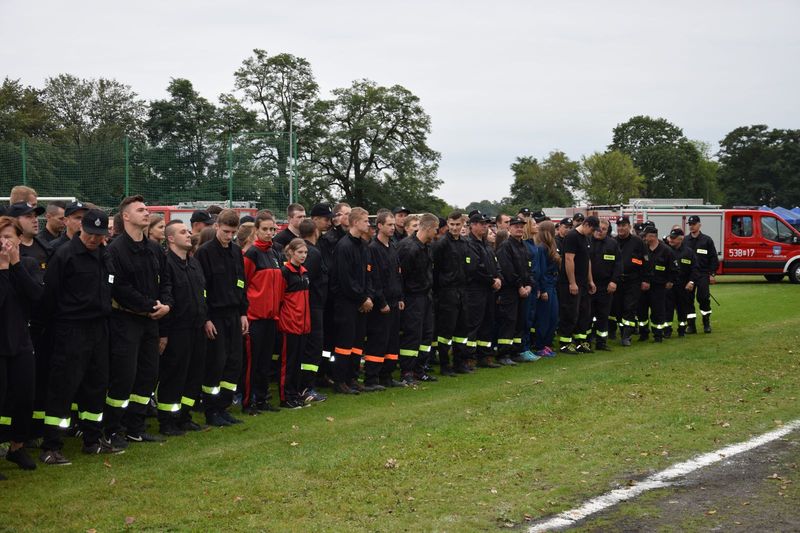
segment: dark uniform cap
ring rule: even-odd
[[[521,208],[518,213],[519,214],[524,216],[527,217],[531,215],[531,211],[529,208],[525,207],[526,208]]]
[[[253,216],[249,215],[243,215],[240,219],[240,224],[248,223],[249,222],[253,223],[255,222],[255,218]]]
[[[651,220],[649,220],[643,223],[643,227],[651,227],[655,228],[655,225],[653,221]]]
[[[87,211],[82,220],[82,231],[89,234],[100,235],[108,235],[108,226],[109,220],[106,213],[97,209],[91,209]]]
[[[411,210],[403,206],[401,206],[394,208],[392,212],[396,215],[401,212],[403,212],[409,215],[411,214]]]
[[[621,215],[623,216],[619,216],[616,220],[616,225],[630,224],[631,222],[629,217],[625,215]]]
[[[487,217],[478,211],[474,211],[470,214],[469,218],[469,222],[472,223],[486,223],[487,221]]]
[[[193,224],[197,222],[201,222],[208,225],[213,224],[213,219],[211,215],[207,211],[203,210],[197,210],[192,213],[190,220],[190,224]]]
[[[64,216],[69,216],[81,210],[88,210],[89,208],[79,201],[76,201],[69,204],[65,209]]]
[[[26,202],[19,202],[11,205],[6,209],[5,216],[14,217],[14,218],[29,214],[29,213],[34,212],[36,216],[40,216],[45,210],[43,207],[39,206],[34,207]]]
[[[644,229],[645,225],[644,223],[638,223],[634,225],[634,229],[636,232],[640,232]]]
[[[333,214],[331,206],[328,204],[321,203],[313,206],[310,212],[309,216],[314,217],[321,217],[332,218]]]
[[[568,217],[561,219],[562,220],[558,223],[561,225],[572,225],[572,219],[573,218]]]
[[[580,213],[575,213],[572,218],[573,222],[581,223],[585,220],[585,216],[584,214],[579,212]]]
[[[653,226],[648,226],[644,228],[643,233],[644,235],[653,234],[658,234],[658,230]]]
[[[532,213],[532,216],[537,223],[541,222],[548,219],[548,218],[542,210],[535,212]]]
[[[510,219],[509,225],[522,225],[526,224],[526,221],[520,218],[516,217]]]
[[[468,213],[468,217],[471,219],[474,215],[478,214],[478,215],[482,214],[480,210],[473,210]]]
[[[669,237],[674,238],[682,236],[684,236],[684,232],[680,229],[676,228],[670,231]]]
[[[688,224],[692,225],[700,222],[700,217],[696,215],[693,215],[688,218]]]

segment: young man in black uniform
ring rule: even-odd
[[[41,229],[38,235],[42,242],[49,243],[60,236],[64,229],[64,222],[66,203],[59,200],[48,202],[45,212],[46,220],[45,227]]]
[[[395,218],[389,210],[380,210],[376,216],[377,234],[369,245],[374,306],[367,319],[367,339],[364,351],[365,367],[365,378],[364,385],[366,390],[381,390],[387,387],[404,385],[392,379],[392,375],[399,356],[399,326],[400,314],[404,307],[399,258],[396,247],[392,239],[395,234]]]
[[[697,260],[695,252],[687,246],[684,240],[684,234],[681,229],[677,228],[672,230],[669,236],[670,245],[673,250],[679,271],[676,282],[672,290],[674,306],[678,316],[678,337],[684,337],[687,329],[687,315],[692,309],[692,302],[691,297],[697,281],[701,277],[697,265]],[[672,316],[668,314],[668,320]]]
[[[466,241],[461,238],[461,231],[463,226],[462,213],[453,211],[448,217],[447,222],[448,232],[430,246],[434,264],[435,322],[441,375],[452,376],[473,372],[467,364],[467,345],[469,330],[468,307],[465,290],[467,282],[467,261],[471,259]],[[452,346],[453,362],[451,366],[449,353]]]
[[[32,206],[24,202],[21,202],[10,205],[7,209],[6,216],[16,218],[22,230],[19,247],[21,256],[34,258],[40,266],[39,281],[43,279],[44,274],[51,251],[49,245],[38,236],[39,227],[38,222],[38,217],[44,212],[44,208]]]
[[[309,214],[312,221],[317,229],[317,235],[321,236],[330,229],[332,224],[333,212],[329,204],[320,203],[313,206]],[[303,238],[301,229],[298,224],[298,230],[300,233],[300,237]]]
[[[410,209],[403,206],[398,206],[392,212],[395,219],[395,231],[392,237],[393,242],[396,244],[407,236],[405,228],[405,221],[411,213]]]
[[[357,207],[352,209],[349,216],[349,231],[336,245],[330,277],[330,288],[335,300],[334,326],[335,330],[334,360],[332,364],[335,392],[347,394],[357,394],[364,388],[358,381],[360,361],[363,354],[364,338],[366,331],[366,317],[373,309],[371,282],[369,274],[370,264],[368,245],[365,239],[369,231],[369,216],[366,210]]]
[[[609,317],[613,296],[617,289],[622,272],[622,263],[619,246],[616,240],[609,236],[610,223],[602,219],[599,229],[594,231],[590,258],[592,269],[592,276],[597,288],[596,293],[591,296],[595,343],[595,350],[608,351],[607,340],[609,332]]]
[[[172,303],[171,286],[162,276],[166,257],[159,245],[145,236],[143,231],[149,226],[149,212],[141,196],[129,196],[122,200],[119,210],[122,214],[124,228],[122,233],[108,245],[108,252],[114,271],[114,283],[112,287],[112,311],[109,323],[110,345],[109,387],[103,416],[106,435],[117,448],[126,446],[125,439],[135,442],[161,442],[163,437],[146,433],[145,420],[147,409],[158,380],[159,348],[158,320],[169,314]]]
[[[180,436],[187,430],[196,431],[202,428],[191,419],[191,409],[199,398],[204,372],[206,341],[203,329],[207,316],[205,297],[205,279],[201,266],[195,258],[187,255],[192,246],[190,230],[181,220],[173,220],[165,227],[165,235],[168,247],[164,277],[172,288],[173,306],[170,313],[159,321],[161,354],[159,370],[160,379],[157,393],[160,433],[167,436]]]
[[[588,353],[592,351],[587,339],[591,324],[591,296],[597,291],[593,279],[589,252],[591,245],[589,239],[593,231],[599,228],[599,219],[589,215],[577,229],[571,229],[563,239],[563,258],[558,288],[559,308],[559,326],[560,352],[565,354]]]
[[[675,257],[670,248],[659,240],[657,228],[648,225],[643,231],[648,251],[648,269],[644,276],[645,285],[641,296],[639,312],[639,341],[646,341],[648,337],[648,322],[652,330],[655,342],[660,343],[663,339],[663,331],[666,326],[666,317],[665,308],[666,292],[671,290],[677,277],[677,266]]]
[[[84,214],[82,231],[59,249],[50,262],[45,277],[44,314],[51,320],[53,341],[57,349],[53,351],[50,361],[51,370],[45,410],[43,451],[40,458],[45,464],[56,465],[71,464],[62,454],[64,432],[70,427],[71,404],[77,402],[79,423],[83,439],[83,452],[89,454],[120,453],[122,449],[103,438],[102,425],[109,374],[109,339],[108,318],[111,312],[112,288],[115,282],[115,274],[104,245],[104,240],[108,233],[108,216],[100,210],[89,210]]]
[[[694,307],[694,299],[696,298],[698,303],[705,333],[711,333],[711,318],[710,285],[715,284],[715,274],[719,265],[717,253],[713,239],[700,231],[702,226],[699,215],[691,215],[688,220],[690,233],[685,240],[687,246],[693,250],[697,257],[697,267],[700,275],[696,281],[696,285],[692,295],[691,309],[688,318],[687,333],[696,333],[696,315]]]
[[[305,353],[301,360],[300,392],[304,402],[322,402],[328,398],[314,389],[322,361],[324,321],[324,311],[328,295],[329,281],[328,267],[317,244],[319,235],[319,226],[311,221],[305,220],[300,223],[299,229],[301,237],[306,242],[308,252],[304,264],[309,280],[309,302],[311,329],[305,344]]]
[[[83,216],[90,207],[80,201],[76,201],[69,204],[65,210],[64,220],[65,230],[59,237],[50,242],[50,246],[54,253],[60,246],[70,241],[81,229],[81,223]]]
[[[415,385],[418,379],[422,381],[436,381],[435,377],[431,376],[425,371],[428,361],[430,346],[424,343],[433,336],[432,306],[433,264],[429,246],[438,232],[438,217],[429,213],[421,216],[418,230],[401,241],[398,246],[398,253],[403,283],[404,310],[401,314],[401,329],[399,355],[402,379],[407,385]]]
[[[293,203],[288,206],[287,211],[287,228],[277,234],[272,240],[284,247],[292,240],[300,237],[299,228],[300,222],[305,219],[306,215],[305,209],[301,204]]]
[[[477,360],[477,366],[487,368],[496,368],[503,366],[494,362],[492,347],[493,330],[495,319],[495,295],[502,285],[498,262],[490,245],[486,242],[487,228],[489,219],[477,211],[471,215],[469,233],[465,240],[469,248],[469,261],[467,265],[467,286],[465,291],[468,308],[468,358]]]
[[[503,282],[498,294],[497,316],[498,320],[498,362],[503,365],[512,366],[517,365],[511,358],[513,354],[518,354],[521,350],[522,336],[525,323],[524,311],[525,307],[525,300],[531,296],[536,297],[535,286],[532,276],[531,261],[527,248],[522,239],[526,222],[519,218],[512,218],[509,228],[510,236],[500,247],[497,251],[497,259],[503,274]]]
[[[557,249],[563,259],[564,249],[564,239],[567,234],[572,228],[572,218],[566,217],[556,224],[556,234],[555,238]]]
[[[617,219],[617,234],[616,239],[619,246],[622,265],[622,272],[618,286],[613,299],[610,326],[612,332],[616,327],[617,322],[621,326],[620,330],[621,344],[625,346],[631,346],[631,338],[637,327],[637,316],[643,283],[642,276],[646,269],[647,253],[644,243],[639,237],[632,233],[631,222],[627,216],[622,216]]]
[[[247,316],[248,306],[245,270],[241,249],[232,241],[239,224],[239,217],[233,209],[223,209],[217,217],[215,238],[202,245],[195,255],[202,268],[206,283],[206,303],[208,310],[208,319],[205,323],[204,330],[207,340],[205,371],[202,388],[205,413],[207,425],[219,427],[242,423],[228,412],[237,388],[242,368],[242,356],[243,336],[248,333],[249,325]]]

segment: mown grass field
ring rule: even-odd
[[[643,344],[602,354],[555,358],[512,368],[489,370],[420,387],[352,397],[331,397],[328,402],[302,410],[263,414],[235,427],[211,430],[157,444],[133,444],[123,456],[82,457],[74,440],[64,450],[74,463],[66,467],[40,467],[33,473],[18,471],[11,465],[0,467],[10,479],[0,484],[0,529],[24,531],[221,530],[304,531],[489,531],[518,525],[571,508],[584,499],[687,458],[738,441],[800,416],[797,398],[800,391],[800,285],[762,283],[758,278],[729,278],[712,289],[722,307],[714,306],[714,334],[667,340],[663,345]]]

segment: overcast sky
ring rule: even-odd
[[[130,85],[145,99],[164,98],[170,77],[189,78],[200,93],[212,100],[233,88],[233,73],[253,48],[290,53],[309,59],[323,94],[363,77],[385,85],[401,84],[419,96],[434,125],[429,144],[442,154],[439,176],[445,182],[438,194],[449,202],[463,206],[473,200],[498,199],[506,195],[513,178],[508,167],[518,155],[543,157],[556,148],[576,159],[608,146],[613,126],[639,113],[666,118],[682,128],[689,138],[715,143],[736,126],[760,123],[783,128],[800,128],[800,31],[800,1],[673,1],[669,2],[577,1],[404,1],[190,1],[82,2],[0,0],[0,73],[41,88],[44,78],[65,72],[84,77],[111,77]]]

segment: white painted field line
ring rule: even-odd
[[[785,424],[780,428],[755,437],[747,441],[727,446],[716,451],[700,455],[692,459],[672,466],[647,478],[633,486],[616,489],[588,501],[579,507],[562,513],[552,518],[529,527],[528,533],[536,533],[562,529],[573,525],[577,522],[617,504],[635,497],[647,491],[672,485],[680,478],[699,469],[779,439],[800,428],[800,419]]]

